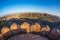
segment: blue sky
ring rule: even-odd
[[[9,14],[21,12],[37,12],[46,13],[54,15],[60,16],[60,0],[0,0],[0,16],[3,16]]]

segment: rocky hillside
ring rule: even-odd
[[[18,18],[18,19],[22,18],[26,18],[37,19],[38,18],[43,20],[52,21],[60,21],[60,18],[57,16],[52,15],[44,13],[19,13],[17,14],[13,14],[7,15],[3,17],[0,18],[0,20],[3,19],[4,20],[8,20],[12,18]]]
[[[22,18],[22,19],[13,18],[6,21],[6,20],[2,21],[0,25],[0,38],[2,40],[4,36],[4,40],[6,40],[9,39],[10,37],[12,37],[12,40],[15,40],[15,38],[14,35],[18,35],[18,34],[25,34],[26,33],[26,37],[27,37],[27,36],[30,37],[30,36],[28,36],[27,34],[35,34],[35,35],[40,35],[41,36],[41,40],[56,40],[57,39],[57,40],[60,40],[60,22],[50,22],[45,20],[41,20],[41,19],[30,19],[30,18]],[[39,39],[40,37],[39,37],[38,40],[40,40],[40,39]],[[18,36],[19,38],[20,36]],[[44,39],[47,38],[47,39]],[[44,37],[46,37],[44,38]],[[18,39],[20,39],[18,38]],[[25,36],[24,37],[25,37]],[[42,36],[43,36],[43,37]],[[13,37],[14,37],[14,38]],[[27,38],[26,38],[27,39]],[[29,38],[28,38],[29,39]],[[11,39],[10,40],[11,40]],[[33,39],[32,39],[33,40]],[[36,39],[37,40],[37,39]]]
[[[42,13],[22,13],[22,14],[10,14],[10,15],[6,15],[6,16],[0,18],[0,40],[7,40],[12,37],[12,39],[9,40],[15,40],[15,37],[13,38],[14,35],[23,34],[26,33],[26,37],[28,37],[28,35],[27,34],[31,35],[30,34],[40,35],[41,37],[40,38],[42,38],[42,40],[45,40],[45,38],[48,38],[46,40],[48,39],[48,40],[56,40],[57,39],[57,40],[60,40],[60,18],[56,16],[53,15],[49,15],[49,14],[42,14]],[[38,40],[40,40],[39,38]],[[44,38],[44,37],[46,37]],[[19,37],[19,36],[18,37]],[[29,36],[30,37],[30,36]],[[19,39],[19,38],[18,38]],[[32,39],[33,40],[33,39]],[[35,40],[35,39],[34,39]]]

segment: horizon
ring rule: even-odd
[[[36,12],[45,13],[58,16],[60,17],[60,0],[0,0],[0,17],[6,15],[14,13],[25,12]]]

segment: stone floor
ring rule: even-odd
[[[28,34],[19,34],[21,35],[17,35],[9,38],[8,40],[50,40],[48,38],[40,36],[40,35]]]

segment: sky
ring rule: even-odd
[[[19,13],[20,13],[23,12],[21,13],[26,12],[37,12],[50,14],[58,16],[60,16],[60,0],[0,0],[0,17],[8,14]]]

